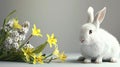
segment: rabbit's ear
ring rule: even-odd
[[[94,21],[94,11],[93,7],[90,6],[88,9],[88,14],[89,14],[88,18],[88,22],[90,22],[90,23]]]
[[[100,24],[101,24],[105,16],[106,12],[106,7],[105,7],[97,13],[95,17],[95,23]]]

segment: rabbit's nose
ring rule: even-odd
[[[82,44],[84,41],[84,40],[80,40]]]

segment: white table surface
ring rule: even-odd
[[[120,66],[120,61],[116,63],[104,62],[100,64],[92,63],[86,63],[88,64],[81,63],[78,61],[76,60],[79,58],[80,54],[67,54],[68,58],[67,58],[66,62],[62,63],[54,62],[52,62],[48,64],[47,63],[43,64],[31,64],[19,62],[12,62],[0,61],[0,67],[116,67]]]

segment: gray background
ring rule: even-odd
[[[81,25],[85,23],[87,21],[88,13],[87,15],[87,10],[89,6],[93,6],[95,10],[95,12],[101,9],[105,6],[107,7],[107,13],[105,19],[102,24],[102,27],[110,32],[117,37],[120,42],[120,22],[120,13],[119,15],[120,10],[119,6],[120,0],[0,0],[0,27],[2,24],[4,19],[8,13],[15,9],[17,10],[17,12],[14,16],[16,17],[17,16],[21,23],[26,20],[30,21],[31,23],[31,28],[33,24],[34,23],[38,25],[36,26],[40,28],[42,33],[44,36],[44,37],[40,39],[41,38],[35,38],[35,37],[31,39],[30,44],[31,42],[34,46],[38,46],[41,42],[42,43],[47,39],[46,37],[46,33],[47,33],[51,34],[53,31],[58,39],[59,48],[62,52],[64,50],[65,52],[70,53],[79,53],[80,49],[79,44],[80,46],[79,37],[80,33],[80,29]],[[46,47],[45,52],[47,52],[50,50],[48,45],[47,48]],[[31,32],[31,30],[30,30],[28,36]]]

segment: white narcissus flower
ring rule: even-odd
[[[12,44],[13,43],[13,39],[9,37],[5,40],[9,43],[7,44]]]
[[[7,39],[4,43],[6,49],[11,49],[11,43],[10,45],[7,41]]]
[[[20,41],[25,40],[25,35],[21,35],[23,34],[19,35],[19,39]]]
[[[18,31],[12,31],[11,35],[13,35],[10,37],[14,37],[13,38],[17,36],[19,36],[19,35]]]
[[[5,41],[4,43],[5,47],[5,48],[10,49],[11,49],[11,45],[13,42],[12,38],[8,37]]]
[[[30,22],[26,21],[25,21],[22,26],[21,32],[22,31],[25,35],[27,33],[30,27]]]
[[[18,31],[11,31],[10,36],[13,40],[14,42],[18,42],[19,40],[19,35]]]
[[[12,47],[18,49],[19,48],[19,44],[18,43],[14,43],[13,42]]]
[[[6,30],[4,31],[8,31],[12,29],[13,25],[13,20],[9,20],[7,24],[6,22],[4,29]]]
[[[16,42],[20,41],[19,40],[19,36],[15,36],[17,37],[13,37],[13,41]]]
[[[10,30],[10,27],[6,26],[5,25],[4,29],[6,32]]]
[[[35,48],[30,44],[25,44],[24,47],[27,48]]]
[[[29,21],[25,21],[22,26],[26,28],[27,26],[28,30],[30,26],[30,22]]]
[[[12,34],[13,30],[10,30],[9,33]]]
[[[22,26],[22,29],[19,30],[19,33],[22,34],[27,34],[28,31],[30,27],[30,22],[26,21],[25,21]]]
[[[27,33],[29,29],[26,27],[22,27],[22,31],[25,35]]]
[[[9,20],[7,24],[6,25],[6,26],[13,27],[13,22],[14,24],[13,20]]]

